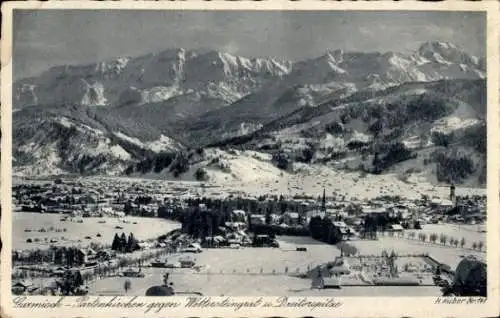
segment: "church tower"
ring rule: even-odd
[[[323,191],[322,202],[322,211],[325,212],[326,212],[326,191],[324,187]]]
[[[453,183],[450,187],[450,200],[454,203],[455,203],[456,197],[455,190],[455,186]]]

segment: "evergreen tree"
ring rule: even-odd
[[[128,238],[126,250],[128,252],[133,252],[138,249],[138,243],[133,234],[134,233],[130,233]]]
[[[116,251],[120,251],[121,249],[121,242],[119,237],[117,233],[116,232],[113,240],[112,245],[112,247],[111,245],[112,250]]]
[[[67,266],[72,267],[74,263],[74,249],[75,248],[71,247],[66,250],[66,262]]]
[[[266,210],[265,219],[265,224],[269,225],[271,222],[271,209],[269,205]]]
[[[59,248],[58,247],[55,251],[54,256],[54,263],[57,264],[62,264],[63,262],[63,250]]]
[[[382,163],[382,162],[380,158],[378,153],[375,153],[374,156],[372,164],[373,166],[373,173],[378,174],[381,172],[382,168],[381,169]]]
[[[249,231],[253,230],[252,229],[251,215],[249,212],[247,215],[247,221],[248,225],[247,226]]]
[[[132,203],[129,199],[125,204],[124,207],[124,211],[125,215],[129,215],[132,211]]]
[[[122,232],[122,234],[120,238],[120,250],[121,252],[125,252],[126,251],[127,243],[127,238],[124,232]]]

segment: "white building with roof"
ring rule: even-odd
[[[285,212],[283,216],[284,223],[288,225],[298,225],[299,217],[299,213],[295,212]]]

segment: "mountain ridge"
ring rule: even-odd
[[[247,58],[213,50],[199,52],[195,50],[171,49],[132,58],[120,58],[79,66],[61,66],[52,68],[38,76],[14,83],[14,122],[15,168],[25,174],[36,173],[36,163],[43,163],[45,169],[37,169],[45,173],[68,172],[108,174],[121,174],[135,164],[161,156],[165,153],[193,155],[192,149],[236,146],[276,155],[284,152],[297,160],[303,152],[280,140],[284,137],[313,148],[312,161],[329,163],[332,153],[323,153],[315,139],[340,142],[342,151],[348,151],[354,157],[368,151],[371,157],[389,139],[410,146],[412,138],[422,138],[421,144],[443,130],[446,137],[463,127],[479,127],[485,122],[486,102],[486,78],[484,61],[447,42],[431,41],[423,44],[412,53],[348,52],[340,50],[329,50],[319,57],[293,62],[270,58]],[[331,134],[331,129],[340,129],[339,123],[350,132],[342,137]],[[468,144],[452,144],[470,154],[478,152]],[[353,141],[370,144],[355,150],[346,148]],[[482,155],[479,151],[474,160],[481,171]],[[401,112],[399,118],[390,115],[389,108]],[[281,142],[267,143],[268,135]],[[38,114],[44,114],[44,120],[34,120]],[[417,123],[422,123],[426,128],[416,129]],[[273,157],[271,164],[279,164],[279,160]],[[264,143],[277,151],[263,148]],[[190,162],[182,156],[178,160]],[[420,110],[416,105],[427,105]]]

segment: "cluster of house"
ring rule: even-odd
[[[205,193],[207,200],[217,200],[230,208],[235,217],[231,225],[236,228],[251,225],[269,224],[285,228],[290,227],[306,227],[313,216],[329,217],[333,221],[344,222],[342,229],[351,227],[351,232],[359,230],[366,215],[383,215],[387,217],[396,217],[402,222],[393,225],[394,230],[402,230],[402,224],[420,224],[446,222],[481,223],[486,220],[486,196],[455,197],[455,188],[451,186],[449,199],[431,198],[423,198],[419,200],[409,200],[402,198],[383,197],[375,200],[358,200],[354,198],[340,200],[304,198],[286,198],[285,209],[281,204],[281,199],[261,197],[227,195],[226,197],[214,199]],[[14,205],[18,210],[47,213],[70,213],[81,217],[134,215],[152,217],[162,216],[160,210],[175,211],[185,211],[196,197],[190,188],[156,181],[139,183],[128,180],[69,179],[62,181],[16,185],[13,189]],[[246,204],[238,206],[242,199]]]
[[[30,212],[73,214],[73,216],[91,217],[102,216],[123,216],[127,214],[152,217],[157,216],[158,207],[162,204],[167,193],[162,187],[154,188],[148,184],[138,184],[122,182],[101,182],[86,179],[76,180],[68,179],[63,182],[27,183],[13,186],[13,194],[14,206],[17,211]]]

